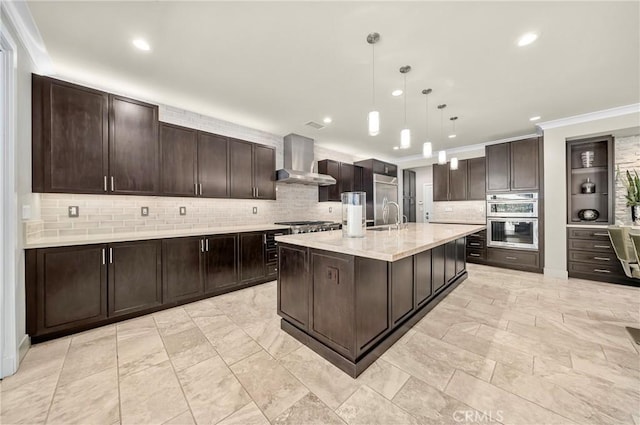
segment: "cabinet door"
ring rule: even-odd
[[[465,271],[466,267],[466,242],[465,238],[460,238],[456,240],[456,276],[460,275],[461,273]]]
[[[450,177],[449,188],[449,200],[454,201],[462,201],[467,199],[467,160],[459,160],[458,170],[449,170]]]
[[[161,122],[160,127],[161,161],[162,177],[161,191],[163,195],[178,196],[197,196],[198,192],[197,187],[197,143],[196,130],[172,125]]]
[[[431,250],[432,260],[432,292],[435,294],[438,290],[444,286],[446,282],[445,275],[445,245],[441,245],[436,247]]]
[[[336,179],[336,184],[328,186],[323,186],[319,187],[319,202],[332,201],[341,201],[340,192],[340,163],[336,161],[324,159],[326,160],[318,161],[318,172],[321,174],[326,174],[331,176]]]
[[[441,164],[433,164],[433,201],[449,201],[449,165],[447,164],[439,165]]]
[[[500,192],[509,191],[511,178],[510,173],[511,168],[510,163],[510,152],[509,143],[501,143],[503,144],[490,145],[485,147],[486,163],[486,190],[488,193],[493,192]]]
[[[33,154],[33,192],[83,193],[102,193],[106,192],[105,179],[108,173],[108,95],[102,92],[51,79],[40,77],[33,75],[32,129]]]
[[[157,106],[118,96],[111,95],[109,146],[109,162],[110,176],[113,180],[111,191],[115,193],[125,194],[148,195],[158,194],[160,190],[160,154],[158,132],[158,110]]]
[[[539,166],[538,159],[539,155],[537,138],[533,138],[514,142],[511,142],[510,146],[511,156],[511,190],[537,190],[539,186],[538,184],[539,176]]]
[[[307,277],[307,249],[295,246],[285,245],[279,245],[278,249],[279,255],[279,259],[278,304],[278,314],[287,316],[287,319],[293,321],[304,329],[308,329],[309,315],[309,283]]]
[[[202,253],[204,246],[203,238],[197,237],[190,237],[186,238],[178,238],[166,239],[162,241],[163,296],[163,300],[164,304],[191,298],[194,298],[204,293],[203,281],[203,274]]]
[[[251,143],[230,138],[229,142],[230,194],[231,198],[235,198],[246,199],[254,197],[254,189],[252,175],[252,155],[253,149]]]
[[[354,169],[352,164],[344,163],[340,163],[340,176],[338,181],[339,191],[338,197],[341,199],[340,194],[344,192],[349,192],[353,191],[354,181]]]
[[[467,200],[486,200],[486,194],[485,186],[486,182],[486,161],[484,157],[477,158],[474,158],[467,160],[467,175],[468,179],[467,190]]]
[[[141,311],[158,306],[162,304],[161,243],[160,239],[150,241],[139,241],[110,244],[108,248],[109,267],[108,272],[108,311],[110,317]]]
[[[236,285],[238,281],[237,258],[238,248],[237,244],[238,238],[238,234],[226,234],[206,237],[205,241],[206,257],[206,272],[205,291],[208,293],[219,291]]]
[[[363,177],[364,179],[364,171],[363,167],[355,165],[354,166],[354,176],[353,191],[365,191]]]
[[[210,133],[198,132],[197,141],[198,139],[198,182],[201,186],[200,187],[202,197],[217,198],[225,198],[229,197],[229,176],[228,169],[229,155],[228,138]]]
[[[253,165],[254,181],[254,186],[256,189],[256,197],[260,199],[269,199],[274,200],[276,199],[275,180],[275,149],[271,147],[256,144],[254,147]]]
[[[89,246],[37,249],[37,327],[39,335],[84,326],[105,319],[107,315],[107,286],[106,245],[87,245]]]
[[[431,250],[430,250],[415,254],[415,274],[416,296],[416,307],[421,306],[425,301],[429,299],[432,293],[432,284],[431,286],[432,277]]]
[[[251,232],[247,233],[240,233],[239,240],[240,250],[240,282],[246,282],[260,279],[265,276],[265,248],[264,244],[265,234],[262,232]]]
[[[413,275],[414,271],[413,266],[413,257],[411,256],[400,260],[396,261],[391,264],[391,303],[392,323],[395,325],[400,322],[410,314],[414,308],[414,295],[415,297]]]
[[[454,279],[456,275],[456,264],[457,252],[456,241],[452,241],[444,244],[445,250],[445,281],[448,283]]]

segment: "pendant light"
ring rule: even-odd
[[[448,106],[445,104],[441,104],[436,107],[440,110],[441,114],[441,140],[443,140],[443,127],[444,123],[443,119],[444,115],[444,109]],[[446,155],[446,151],[444,150],[440,150],[438,156],[438,164],[442,165],[446,164],[447,160]]]
[[[450,118],[450,120],[452,124],[452,131],[448,137],[450,138],[454,138],[456,137],[455,128],[455,123],[458,118],[459,117],[455,116]],[[458,168],[458,161],[457,157],[452,157],[450,163],[450,169],[453,170],[457,170]]]
[[[406,78],[406,74],[411,71],[411,66],[406,65],[400,68],[400,73],[402,73],[404,77],[404,126],[400,134],[400,149],[408,149],[411,145],[411,132],[407,125],[407,101]]]
[[[450,169],[453,170],[457,170],[458,168],[458,161],[457,157],[452,157],[450,163]]]
[[[425,141],[423,144],[423,157],[427,158],[431,158],[433,153],[432,148],[432,144],[429,140],[428,133],[428,95],[432,92],[432,88],[422,90],[422,94],[426,95],[425,96],[426,102],[425,114],[426,132]]]
[[[370,136],[375,136],[379,134],[380,128],[380,116],[378,112],[375,107],[375,45],[380,39],[380,33],[370,33],[367,37],[367,41],[372,47],[372,109],[368,115],[368,132]]]

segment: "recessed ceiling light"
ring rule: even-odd
[[[397,150],[400,148],[398,146],[394,146],[393,149],[393,150]]]
[[[403,94],[403,90],[399,89],[395,89],[397,90],[392,91],[392,96],[397,97],[397,96],[401,96]]]
[[[451,134],[447,137],[451,139],[456,138],[456,134]]]
[[[533,116],[535,117],[532,117],[528,120],[532,121],[536,121],[540,119],[542,117],[538,116]]]
[[[536,33],[531,32],[523,35],[518,39],[518,46],[522,47],[530,44],[537,40],[538,36]]]
[[[323,120],[324,123],[326,124],[330,124],[332,122],[332,118],[330,117],[325,117]]]
[[[151,50],[150,49],[150,46],[148,42],[146,40],[139,38],[138,39],[134,39],[132,42],[134,46],[140,50],[147,51]]]

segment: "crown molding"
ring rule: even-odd
[[[543,130],[546,130],[561,127],[593,121],[627,115],[636,113],[640,113],[640,103],[628,105],[587,113],[563,118],[555,120],[538,123],[536,126]]]
[[[46,49],[44,42],[27,5],[26,1],[0,1],[2,9],[6,14],[15,30],[19,39],[26,49],[35,65],[38,73],[46,75],[50,75],[54,74],[54,67],[50,57]]]

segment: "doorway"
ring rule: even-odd
[[[433,215],[433,184],[429,183],[425,183],[423,186],[423,193],[421,211],[421,221],[426,222],[424,223],[429,223]]]

